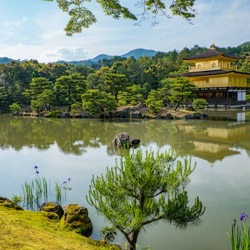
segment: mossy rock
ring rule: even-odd
[[[85,236],[88,237],[92,234],[93,228],[92,222],[88,216],[88,212],[87,208],[82,207],[77,204],[71,204],[66,207],[64,215],[64,223],[66,227],[75,231],[80,234]]]
[[[12,208],[18,210],[22,210],[24,209],[20,206],[16,204],[12,201],[9,199],[5,197],[0,196],[0,206],[3,206],[8,208]]]
[[[54,213],[58,215],[59,219],[61,219],[64,213],[64,210],[63,209],[58,203],[54,202],[44,202],[46,203],[42,203],[39,209],[39,211],[43,211],[49,213]]]
[[[16,204],[12,202],[0,202],[0,206],[4,206],[5,207],[14,209],[19,210],[23,210],[23,208]]]
[[[53,212],[43,212],[43,215],[49,219],[51,220],[58,221],[60,220],[59,216],[57,216],[59,215]]]

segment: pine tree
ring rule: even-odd
[[[200,216],[206,211],[197,197],[193,206],[188,208],[188,196],[184,186],[187,183],[189,175],[193,172],[195,167],[191,167],[191,160],[185,159],[184,163],[176,159],[173,153],[167,152],[160,154],[146,151],[145,157],[143,157],[142,151],[139,150],[134,153],[125,155],[120,161],[120,165],[116,164],[114,168],[107,168],[107,173],[96,178],[93,176],[87,198],[88,203],[94,207],[110,221],[126,238],[128,242],[128,249],[136,249],[136,244],[140,231],[147,225],[162,220],[167,221],[181,227],[185,227],[190,223],[195,225],[198,221]]]
[[[194,84],[190,83],[190,80],[186,77],[176,77],[178,78],[174,79],[170,85],[171,90],[170,95],[171,93],[170,98],[171,102],[176,104],[175,109],[176,110],[180,104],[181,105],[182,105],[184,101],[191,101],[194,99],[195,95],[195,88],[196,88]]]

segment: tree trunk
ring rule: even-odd
[[[115,92],[115,100],[117,104],[118,102],[118,92]]]
[[[128,250],[134,250],[136,249],[136,245],[139,233],[139,230],[135,231],[134,231],[131,236],[130,239],[130,241],[128,243]]]
[[[174,108],[175,112],[176,111],[180,104],[178,102]]]

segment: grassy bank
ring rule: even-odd
[[[12,209],[0,206],[0,249],[68,249],[72,250],[87,249],[118,249],[102,242],[90,239],[67,230],[62,226],[61,222],[51,220],[47,218],[43,212],[36,212]]]

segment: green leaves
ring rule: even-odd
[[[93,175],[87,198],[88,203],[93,206],[101,213],[118,229],[123,233],[132,246],[136,237],[137,240],[140,229],[146,225],[163,219],[178,226],[185,227],[190,223],[194,224],[198,222],[200,216],[206,211],[197,197],[193,206],[189,207],[189,202],[187,193],[185,190],[185,184],[187,183],[189,175],[194,171],[195,167],[191,163],[191,159],[185,159],[184,162],[177,160],[175,154],[170,152],[163,153],[147,151],[144,156],[141,149],[131,153],[125,152],[118,165],[116,161],[116,166],[112,168],[107,168],[107,173],[95,178]]]
[[[69,76],[62,76],[56,80],[55,87],[55,91],[60,94],[60,97],[65,99],[67,101],[68,105],[68,111],[71,111],[71,105],[76,102],[81,102],[81,95],[85,92],[86,88],[86,83],[84,77],[79,74],[73,74]]]
[[[70,19],[65,29],[66,35],[71,36],[76,33],[81,33],[83,28],[88,28],[97,21],[95,16],[90,10],[83,6],[84,2],[91,2],[91,0],[56,0],[58,6],[63,12],[67,12],[71,18]],[[119,19],[121,17],[126,19],[130,19],[136,21],[137,19],[136,15],[129,10],[125,5],[121,5],[120,0],[95,0],[101,7],[106,15],[111,16],[115,19]],[[195,17],[195,13],[193,7],[196,0],[174,0],[169,7],[173,15],[177,16],[181,16],[189,20]],[[159,0],[146,0],[145,1],[134,2],[143,9],[142,14],[143,16],[147,12],[152,13],[154,17],[160,13],[170,16],[166,12],[167,6],[165,5],[165,1]],[[52,2],[53,0],[43,0]]]
[[[115,99],[110,93],[102,92],[96,89],[91,89],[87,91],[86,92],[86,93],[82,95],[82,102],[83,108],[89,112],[95,117],[99,117],[104,114],[105,111],[109,111],[113,110],[117,108],[117,103],[116,105]]]
[[[172,103],[176,103],[177,105],[175,109],[181,104],[183,104],[184,101],[191,101],[194,99],[195,95],[195,88],[196,88],[194,84],[190,83],[190,80],[186,77],[177,77],[177,78],[173,80],[173,81],[170,85],[171,90],[170,94],[170,99]]]

